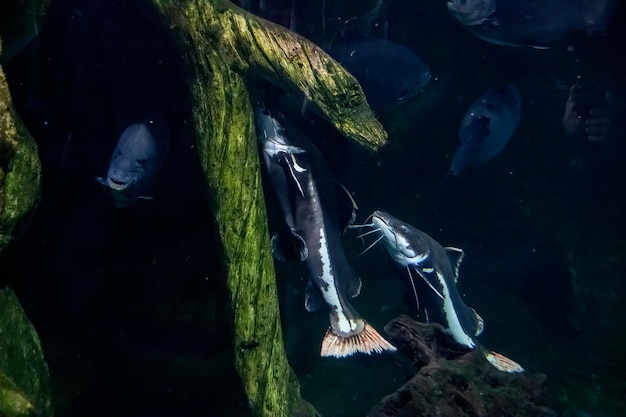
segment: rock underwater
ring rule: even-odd
[[[420,323],[415,321],[406,315],[402,315],[388,323],[385,328],[390,340],[399,350],[407,356],[418,370],[415,376],[408,381],[394,393],[386,397],[370,411],[367,417],[389,417],[393,416],[430,417],[442,416],[449,417],[492,416],[548,417],[557,416],[552,410],[537,404],[541,396],[546,379],[545,375],[526,372],[520,373],[508,373],[497,370],[489,364],[478,348],[469,352],[448,341],[441,325]]]

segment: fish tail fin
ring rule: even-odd
[[[346,357],[358,352],[364,353],[370,355],[373,353],[381,353],[385,351],[396,351],[395,347],[385,339],[370,325],[363,320],[363,330],[357,333],[344,336],[337,334],[329,327],[322,341],[321,356],[326,357],[330,356],[339,358]]]
[[[514,373],[523,372],[524,368],[516,362],[509,358],[505,356],[494,351],[483,350],[483,353],[488,362],[497,369],[504,372]]]

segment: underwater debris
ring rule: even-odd
[[[537,417],[557,416],[554,411],[538,404],[543,392],[543,387],[547,379],[545,375],[528,372],[520,373],[510,373],[498,371],[488,363],[483,354],[478,350],[466,351],[448,339],[440,325],[420,323],[405,315],[401,315],[387,324],[385,328],[389,338],[399,351],[406,355],[417,369],[416,375],[392,394],[387,396],[372,409],[367,417],[389,417],[403,415],[461,417],[506,415],[510,416]]]

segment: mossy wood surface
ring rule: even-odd
[[[349,73],[319,47],[297,34],[283,27],[248,13],[225,0],[197,0],[175,1],[154,0],[160,5],[171,27],[186,41],[197,41],[197,60],[206,60],[216,56],[206,52],[211,49],[219,56],[220,70],[227,68],[247,78],[260,77],[285,90],[306,98],[317,113],[346,137],[372,150],[377,150],[386,143],[387,133],[371,111],[359,84]]]
[[[291,372],[283,346],[272,256],[270,249],[268,232],[251,103],[244,78],[232,68],[232,52],[227,45],[222,45],[219,15],[210,3],[158,1],[158,5],[165,17],[176,16],[175,23],[171,23],[189,68],[191,89],[193,100],[193,120],[201,163],[207,179],[209,195],[223,247],[223,253],[234,318],[235,366],[242,380],[253,416],[290,416],[290,403],[300,403],[297,382],[289,377]]]
[[[40,163],[35,142],[24,127],[13,106],[5,75],[0,66],[0,251],[8,244],[12,237],[13,230],[18,221],[33,207],[40,194]],[[1,40],[0,42],[0,56],[2,52]]]
[[[287,362],[282,340],[272,255],[270,248],[251,102],[247,84],[259,76],[290,92],[306,97],[325,119],[345,136],[373,150],[383,145],[386,139],[386,133],[367,105],[362,91],[356,80],[318,47],[284,28],[249,14],[226,1],[181,1],[155,0],[176,38],[188,64],[193,100],[193,116],[201,162],[208,181],[209,192],[223,246],[234,317],[236,365],[247,393],[250,406],[254,415],[275,417],[317,414],[299,396],[297,383]]]
[[[0,416],[7,417],[36,416],[49,416],[53,415],[48,367],[44,359],[43,352],[36,331],[26,316],[13,291],[9,289],[0,289]]]

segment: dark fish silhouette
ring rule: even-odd
[[[146,123],[135,123],[127,127],[121,135],[112,156],[106,178],[97,177],[96,180],[111,190],[115,206],[124,207],[130,204],[136,198],[147,198],[142,194],[146,192],[154,180],[165,158],[169,144],[169,130],[165,122],[152,120]]]
[[[346,41],[339,41],[330,49],[330,54],[346,68],[360,83],[365,93],[368,102],[373,111],[379,113],[385,111],[395,104],[406,100],[418,94],[427,84],[431,78],[431,73],[429,67],[410,49],[391,40],[362,37],[358,40]]]
[[[451,14],[480,38],[495,44],[513,46],[529,46],[534,48],[543,49],[547,48],[549,43],[564,37],[570,32],[578,30],[584,30],[591,33],[605,30],[608,18],[614,7],[614,0],[448,0],[447,5]]]
[[[458,175],[468,167],[483,163],[496,156],[506,145],[519,123],[521,106],[521,98],[518,90],[513,84],[504,84],[489,91],[471,105],[464,117],[459,128],[458,134],[461,144],[453,159],[450,170],[454,175]]]
[[[368,102],[373,111],[377,113],[383,113],[395,104],[405,101],[419,93],[428,83],[432,77],[430,69],[416,54],[413,50],[388,38],[388,30],[389,22],[387,21],[385,0],[378,0],[374,7],[365,15],[351,22],[347,22],[343,28],[335,35],[328,50],[329,54],[338,61],[358,80],[364,91]]]

